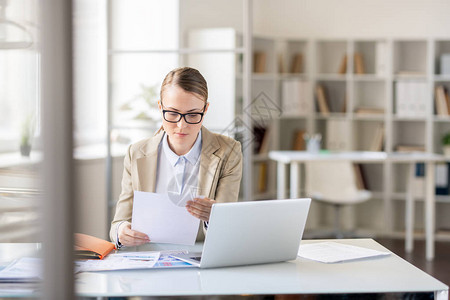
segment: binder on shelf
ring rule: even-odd
[[[302,73],[303,65],[303,56],[301,53],[298,53],[294,54],[292,60],[290,73]]]
[[[266,72],[266,53],[257,51],[255,52],[254,53],[254,67],[253,71],[256,73],[262,73]]]
[[[102,259],[108,255],[111,251],[115,249],[115,245],[108,241],[92,236],[85,234],[79,233],[75,233],[74,236],[75,250],[75,254],[76,258],[81,259]]]
[[[284,80],[282,83],[282,116],[302,116],[306,115],[309,111],[309,102],[307,96],[307,92],[309,89],[309,82],[300,80]]]
[[[325,143],[326,149],[333,151],[347,151],[351,149],[351,146],[349,137],[353,135],[349,133],[349,128],[348,124],[346,120],[335,119],[331,119],[326,121],[326,136]]]
[[[322,115],[326,116],[330,114],[329,104],[328,103],[324,87],[322,85],[318,84],[316,87],[316,95],[319,111]]]
[[[413,179],[412,188],[412,193],[414,197],[418,197],[421,198],[425,196],[425,164],[423,163],[416,163],[415,168],[415,175]]]
[[[449,183],[450,173],[450,163],[446,162],[441,162],[443,163],[436,163],[435,168],[435,186],[436,184],[435,191],[436,195],[449,195],[450,187]]]
[[[425,82],[413,80],[404,80],[402,81],[398,81],[395,86],[395,98],[396,112],[397,116],[402,117],[426,117],[426,106],[428,97],[427,94],[427,83]]]
[[[443,75],[450,75],[450,53],[443,53],[440,57],[440,74]]]

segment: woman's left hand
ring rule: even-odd
[[[189,213],[195,217],[203,221],[208,222],[209,220],[212,205],[217,202],[216,201],[206,197],[202,197],[204,198],[195,198],[191,200],[187,201],[186,207]]]

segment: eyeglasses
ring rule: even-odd
[[[205,105],[202,112],[189,113],[183,114],[178,112],[167,110],[162,110],[163,114],[163,118],[168,122],[173,123],[178,123],[181,119],[183,117],[187,124],[197,124],[201,122],[204,114]]]

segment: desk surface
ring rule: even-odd
[[[247,294],[313,294],[336,293],[391,293],[414,292],[439,292],[446,297],[449,287],[394,254],[393,253],[391,256],[359,260],[334,264],[326,264],[299,258],[294,261],[272,264],[199,270],[195,268],[181,269],[163,269],[119,271],[88,273],[81,273],[76,276],[76,295],[90,297],[123,296],[132,296],[153,295],[157,296],[180,295],[224,295]],[[14,254],[13,248],[22,249],[17,255],[27,255],[37,249],[35,244],[0,244],[1,261],[13,258]],[[371,239],[355,239],[353,240],[339,240],[339,242],[380,250],[387,249]],[[166,250],[175,248],[167,245],[149,244],[138,248],[138,250]],[[193,247],[181,247],[185,249],[201,249],[201,244]],[[302,241],[302,243],[314,243],[320,240]],[[7,296],[10,294],[2,293],[0,288],[0,296]],[[135,251],[137,248],[130,248],[124,251]],[[29,250],[25,249],[24,245],[28,245]]]

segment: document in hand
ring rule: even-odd
[[[105,240],[92,236],[80,233],[75,233],[74,236],[75,250],[75,254],[76,258],[83,259],[102,259],[111,252],[115,248],[114,244]]]
[[[298,252],[298,256],[312,260],[327,263],[333,263],[351,260],[373,257],[378,256],[382,256],[389,255],[389,252],[379,251],[351,245],[341,243],[331,242],[320,242],[318,243],[307,244],[305,245],[301,245]]]
[[[151,242],[158,243],[165,243],[193,245],[195,242],[199,226],[199,220],[191,215],[184,206],[179,206],[170,199],[168,194],[163,194],[135,191],[134,196],[132,218],[132,229],[145,233],[149,236]]]

